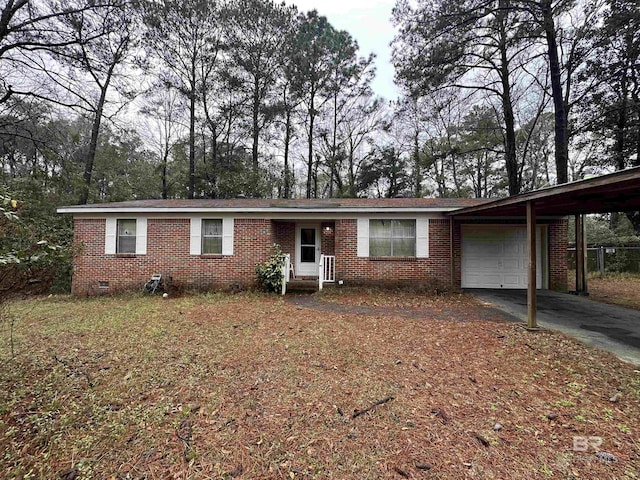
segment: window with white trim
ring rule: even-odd
[[[136,254],[136,219],[117,219],[116,253],[127,253]]]
[[[234,218],[226,216],[221,217],[223,218],[213,219],[198,217],[191,217],[190,222],[190,245],[189,247],[191,255],[219,255],[228,256],[233,255],[234,229]]]
[[[369,256],[376,257],[412,257],[416,256],[416,220],[375,219],[369,220]]]
[[[223,225],[222,219],[202,219],[202,241],[201,250],[202,254],[222,254],[223,232]]]

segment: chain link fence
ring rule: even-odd
[[[598,272],[602,273],[615,272],[640,273],[640,245],[638,246],[599,246],[587,248],[587,272]],[[576,248],[568,248],[568,267],[570,270],[575,269],[576,252]]]

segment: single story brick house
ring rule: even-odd
[[[294,278],[316,279],[322,275],[321,262],[332,269],[327,279],[346,285],[404,285],[437,284],[466,288],[527,288],[526,219],[518,217],[493,218],[468,216],[451,217],[450,213],[487,202],[479,199],[395,198],[391,199],[312,199],[146,200],[61,207],[57,212],[73,215],[77,253],[74,260],[72,292],[77,295],[91,295],[141,288],[153,274],[160,273],[182,288],[219,289],[250,287],[255,283],[255,265],[268,259],[276,243],[290,258]],[[539,217],[537,227],[537,287],[562,291],[567,289],[567,222],[565,217]]]

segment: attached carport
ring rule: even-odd
[[[510,219],[526,218],[527,306],[528,328],[537,329],[537,295],[536,288],[538,276],[540,249],[535,247],[539,244],[538,218],[548,216],[575,216],[576,259],[584,259],[576,262],[575,293],[580,294],[587,294],[585,255],[584,214],[640,211],[640,166],[610,174],[546,188],[450,212],[452,244],[455,223],[470,219],[503,221]]]

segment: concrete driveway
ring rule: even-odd
[[[538,290],[538,324],[542,327],[561,331],[591,345],[604,349],[629,362],[640,365],[640,311],[596,302],[584,297],[544,290]],[[526,290],[497,290],[469,289],[468,291],[483,301],[490,304],[521,321],[526,321]]]

